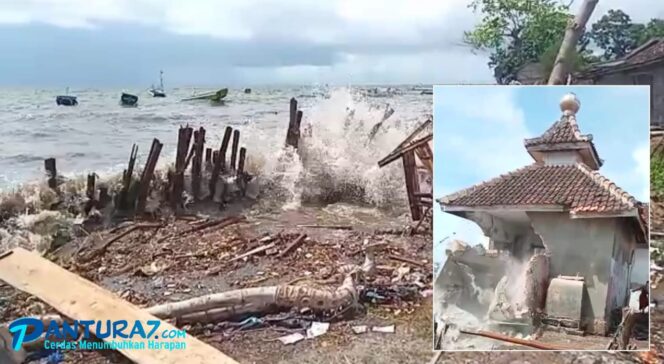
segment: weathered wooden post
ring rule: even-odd
[[[118,196],[117,205],[116,207],[120,210],[127,210],[130,206],[134,207],[133,206],[134,201],[128,201],[128,196],[131,182],[132,182],[133,171],[135,166],[135,162],[137,157],[138,146],[134,143],[131,150],[127,169],[123,171],[123,184]]]
[[[246,181],[244,169],[245,165],[246,152],[246,148],[242,147],[239,152],[239,157],[238,164],[236,172],[236,181],[240,187],[241,195],[245,197],[246,191]]]
[[[220,172],[223,170],[225,171],[225,159],[226,153],[232,132],[232,129],[229,125],[226,129],[219,151],[214,153],[218,156],[214,161],[214,166],[211,177],[209,185],[210,195],[210,200],[214,199],[214,196],[216,191],[216,187]]]
[[[238,130],[234,130],[233,135],[232,147],[231,154],[230,164],[229,168],[231,171],[236,169],[236,165],[237,155],[239,145],[240,131]]]
[[[297,106],[298,102],[295,98],[291,98],[290,102],[289,119],[289,124],[286,139],[286,145],[291,146],[295,149],[297,149],[299,140],[300,132],[300,124],[302,116],[301,115],[302,113],[297,111]]]
[[[176,154],[175,169],[175,173],[172,186],[170,202],[174,211],[177,211],[178,206],[180,206],[184,187],[184,175],[187,159],[187,155],[190,146],[193,129],[187,125],[186,127],[180,127],[178,135],[178,145]]]
[[[153,141],[147,161],[140,180],[136,212],[138,216],[144,212],[150,185],[163,145],[156,137]]]
[[[94,173],[87,175],[86,194],[87,197],[92,200],[95,198],[95,187],[96,177]]]
[[[212,148],[206,148],[205,151],[205,161],[206,165],[211,163],[212,161]]]
[[[200,197],[201,183],[203,160],[204,147],[205,139],[205,129],[201,127],[195,134],[194,143],[194,156],[192,164],[192,191],[194,199],[198,201]]]
[[[56,180],[57,175],[56,162],[55,158],[48,158],[44,161],[47,178],[47,182],[50,189],[56,190],[57,186],[57,178]]]

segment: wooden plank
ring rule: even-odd
[[[231,154],[230,163],[230,170],[236,170],[236,165],[238,149],[239,145],[240,131],[238,130],[234,130],[233,135]]]
[[[0,279],[16,288],[39,298],[66,316],[78,320],[126,320],[131,323],[137,321],[159,320],[158,318],[121,299],[112,293],[66,270],[35,253],[17,247],[11,253],[0,260]],[[187,333],[185,338],[178,338],[186,344],[186,348],[180,350],[154,349],[147,349],[147,340],[135,337],[131,339],[136,343],[144,342],[146,350],[127,349],[118,350],[129,359],[139,364],[220,363],[237,364],[236,361]],[[174,326],[162,321],[158,330],[176,330]],[[90,330],[96,334],[97,325],[91,325]]]
[[[383,167],[388,164],[398,159],[402,156],[414,150],[427,143],[433,139],[433,134],[429,134],[429,135],[417,140],[406,146],[398,148],[394,152],[378,162],[379,167]]]

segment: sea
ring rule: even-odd
[[[344,199],[345,192],[351,191],[347,202],[382,208],[400,205],[407,208],[402,166],[397,162],[380,169],[376,162],[389,153],[418,125],[432,116],[432,95],[421,92],[427,86],[401,85],[397,86],[359,86],[337,87],[315,86],[281,87],[254,87],[249,94],[243,89],[230,89],[223,103],[214,105],[207,101],[180,101],[196,93],[212,90],[192,87],[167,89],[165,98],[153,98],[147,91],[131,92],[139,97],[138,107],[122,107],[119,102],[122,89],[70,89],[69,94],[77,97],[79,104],[71,107],[55,105],[55,97],[64,91],[55,89],[4,89],[0,101],[0,121],[3,131],[0,135],[0,193],[19,191],[27,185],[44,182],[44,158],[55,158],[59,175],[69,178],[81,178],[89,173],[96,173],[102,179],[120,175],[126,167],[133,143],[138,146],[137,166],[143,166],[154,137],[164,144],[158,168],[166,168],[174,161],[178,128],[186,125],[206,128],[206,146],[218,150],[226,125],[241,131],[240,144],[247,149],[247,170],[256,176],[263,188],[278,184],[284,207],[297,207],[304,199],[331,198]],[[299,109],[303,111],[301,154],[286,153],[284,146],[289,119],[289,102],[290,98],[297,98]],[[382,123],[375,137],[369,138],[371,131],[382,119],[387,108],[394,108],[394,114]]]

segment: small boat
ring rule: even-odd
[[[188,98],[183,99],[180,101],[208,100],[215,102],[218,102],[227,96],[228,90],[229,89],[225,88],[217,91],[208,92],[200,94],[195,94]]]
[[[252,88],[245,88],[244,93],[246,94],[250,94],[252,90],[250,89]]]
[[[163,77],[163,70],[160,70],[160,86],[157,90],[153,85],[149,91],[153,97],[166,97],[165,90],[164,92]]]
[[[433,95],[433,90],[431,89],[425,89],[423,90],[422,90],[420,94],[423,95]]]
[[[123,106],[137,106],[138,98],[138,96],[130,94],[123,92],[120,99],[120,104]]]
[[[66,90],[65,95],[56,96],[56,103],[57,105],[68,106],[73,106],[78,105],[77,98],[76,96],[72,96],[68,95],[69,93],[69,89],[67,86]]]
[[[77,98],[78,97],[72,96],[68,96],[64,95],[66,96],[57,96],[56,99],[56,103],[57,105],[66,106],[73,106],[78,105]]]

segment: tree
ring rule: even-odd
[[[653,38],[660,37],[664,37],[664,20],[660,19],[651,19],[647,24],[633,23],[629,15],[620,10],[614,10],[610,10],[593,25],[590,33],[590,37],[597,46],[603,50],[602,59],[608,61],[618,59],[626,55],[644,43]]]
[[[590,37],[598,47],[605,51],[602,55],[602,60],[613,60],[624,56],[639,46],[645,33],[645,26],[642,24],[636,24],[632,23],[630,16],[625,13],[621,10],[614,10],[610,10],[595,23],[591,27]]]
[[[506,84],[516,79],[516,75],[519,69],[529,62],[538,62],[543,54],[560,42],[564,34],[567,22],[571,18],[567,6],[561,4],[554,0],[473,0],[469,6],[473,11],[483,14],[480,22],[472,31],[464,33],[464,41],[475,49],[489,51],[490,59],[489,66],[494,69],[495,80],[500,84]]]

